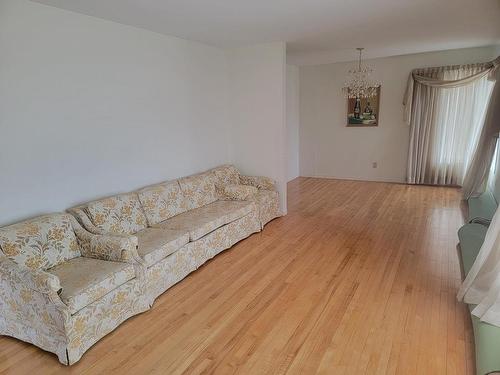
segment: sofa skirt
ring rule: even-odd
[[[252,234],[261,231],[260,226],[258,212],[253,209],[249,214],[237,220],[223,226],[195,241],[187,244],[177,251],[149,268],[146,273],[146,290],[151,306],[155,299],[171,287],[221,252],[231,247],[238,242],[246,238]]]

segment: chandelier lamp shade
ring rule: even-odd
[[[356,48],[359,52],[358,64],[356,68],[349,70],[348,74],[349,74],[347,81],[346,81],[342,90],[346,98],[369,98],[375,96],[380,83],[372,80],[370,76],[373,71],[370,67],[362,65],[362,52],[365,48]]]

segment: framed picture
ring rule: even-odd
[[[374,127],[378,126],[379,118],[380,86],[378,86],[375,95],[369,98],[347,98],[347,127]]]

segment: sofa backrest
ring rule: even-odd
[[[69,210],[88,231],[100,233],[134,234],[141,230],[189,210],[195,209],[217,201],[220,197],[215,186],[223,186],[235,184],[239,184],[240,176],[239,172],[233,165],[223,165],[205,172],[145,187],[135,192],[127,193],[101,199],[74,207]]]
[[[187,206],[189,210],[201,207],[218,200],[218,198],[215,187],[215,176],[212,172],[209,171],[202,173],[182,178],[178,180],[179,184],[187,203]]]
[[[85,204],[84,209],[93,225],[104,232],[122,234],[133,234],[147,227],[147,221],[138,197],[137,193],[126,193],[98,200]]]
[[[3,254],[19,265],[34,270],[41,269],[45,270],[55,266],[73,258],[81,256],[80,248],[73,227],[73,219],[69,214],[61,213],[59,214],[52,214],[39,217],[26,221],[0,228],[0,249]]]
[[[188,204],[181,189],[178,180],[173,180],[139,189],[137,193],[141,204],[147,219],[148,225],[151,226],[184,212],[188,210]]]

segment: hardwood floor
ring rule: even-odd
[[[289,214],[268,224],[263,232],[254,235],[221,254],[161,296],[150,311],[129,320],[90,349],[77,364],[69,368],[60,365],[55,356],[11,338],[0,337],[0,373],[33,374],[75,373],[80,374],[316,374],[473,374],[474,363],[470,319],[465,307],[456,301],[455,295],[460,282],[460,268],[456,250],[456,232],[462,222],[458,189],[321,179],[300,178],[289,183]]]

